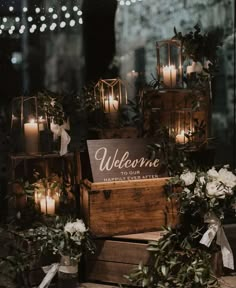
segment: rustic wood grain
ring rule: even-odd
[[[163,179],[156,179],[151,181],[146,182],[116,182],[90,185],[91,189],[84,185],[81,190],[81,195],[82,211],[85,221],[93,235],[98,237],[103,236],[108,236],[139,233],[140,232],[155,231],[167,225],[175,226],[178,221],[176,209],[172,202],[167,202],[163,187],[165,180]]]

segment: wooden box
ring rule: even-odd
[[[86,281],[99,281],[107,283],[127,284],[131,284],[128,279],[125,278],[124,275],[128,275],[140,262],[147,264],[149,260],[149,253],[147,250],[148,241],[152,240],[156,240],[160,239],[162,232],[146,232],[148,233],[126,235],[120,236],[116,236],[106,240],[102,239],[95,240],[97,248],[96,250],[96,254],[88,257],[86,261]]]
[[[96,183],[92,183],[86,180],[81,186],[81,197],[80,201],[81,209],[81,215],[85,221],[93,235],[97,237],[139,233],[144,232],[155,231],[166,225],[174,226],[177,222],[177,218],[176,207],[174,207],[173,203],[167,201],[164,188],[167,178],[158,178],[154,179],[136,180]]]

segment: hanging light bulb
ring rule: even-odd
[[[66,13],[65,16],[65,18],[68,18],[66,19],[70,18],[70,13]]]
[[[16,23],[20,22],[20,17],[16,17],[15,20],[15,22],[18,22]]]
[[[10,5],[9,10],[11,13],[14,9],[14,7],[12,6],[11,7]]]
[[[82,15],[82,11],[80,9],[77,13],[78,16],[81,16]]]
[[[74,27],[76,23],[77,22],[73,19],[69,21],[71,22],[68,24],[72,27]]]
[[[79,24],[83,25],[81,24],[83,24],[83,19],[81,18],[79,18]]]
[[[41,21],[45,21],[46,17],[42,15],[40,18]]]
[[[53,14],[52,17],[54,20],[58,18],[58,15],[57,14]]]
[[[23,12],[27,12],[28,10],[28,8],[27,7],[23,7]]]
[[[37,8],[36,6],[35,11],[37,14],[40,13],[41,10],[38,6]]]
[[[67,7],[66,6],[62,6],[61,9],[64,13],[67,9]]]
[[[74,12],[78,11],[78,7],[76,6],[74,6],[73,9]]]
[[[49,7],[48,10],[49,13],[53,13],[54,9],[51,7]]]

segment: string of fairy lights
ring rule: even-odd
[[[32,12],[32,9],[30,9],[30,14],[28,7],[23,7],[18,16],[14,16],[15,10],[14,6],[9,6],[8,11],[9,9],[10,16],[5,16],[0,18],[0,35],[5,32],[11,35],[14,34],[22,34],[26,32],[26,31],[32,34],[38,31],[42,33],[48,31],[53,31],[57,29],[63,29],[67,27],[73,28],[77,25],[83,25],[82,11],[78,5],[73,5],[75,6],[68,8],[65,4],[59,8],[51,7],[47,8],[35,7]],[[129,6],[136,3],[143,1],[141,0],[117,0],[120,6]]]
[[[119,3],[119,5],[124,6],[131,6],[133,4],[140,2],[142,2],[142,0],[117,0]]]
[[[15,33],[23,34],[27,31],[30,33],[34,33],[37,31],[42,33],[46,31],[53,31],[57,29],[63,29],[67,27],[73,28],[77,25],[83,25],[83,14],[79,6],[76,5],[69,9],[67,6],[64,5],[59,8],[52,7],[46,8],[35,7],[33,13],[31,8],[31,13],[29,13],[29,9],[26,7],[22,7],[22,12],[21,10],[20,16],[14,16],[15,10],[13,6],[9,6],[9,11],[10,15],[0,18],[0,34],[6,32],[11,35]]]

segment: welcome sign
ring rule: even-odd
[[[154,140],[142,138],[135,139],[118,139],[88,140],[87,143],[93,179],[94,182],[107,182],[131,180],[147,179],[163,177],[167,176],[161,151],[160,152],[156,159],[149,159],[148,154],[147,145],[156,143]]]

